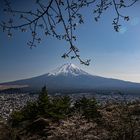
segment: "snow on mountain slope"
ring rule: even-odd
[[[49,76],[54,76],[63,75],[67,75],[65,76],[70,75],[76,76],[83,75],[90,75],[73,64],[69,63],[71,64],[65,64],[48,73]]]
[[[38,76],[27,79],[20,80],[11,82],[5,83],[0,84],[0,85],[4,86],[2,85],[28,85],[27,90],[36,90],[40,89],[45,85],[46,85],[49,91],[56,91],[71,90],[75,91],[79,90],[81,91],[84,90],[93,90],[97,89],[102,90],[102,89],[113,90],[121,90],[126,91],[133,90],[133,92],[139,92],[140,90],[140,83],[135,83],[121,80],[108,78],[92,75],[82,70],[73,64],[65,64],[48,73]]]

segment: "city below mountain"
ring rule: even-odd
[[[4,87],[18,87],[26,91],[33,91],[40,90],[45,84],[49,91],[62,92],[67,92],[71,91],[76,92],[80,91],[80,92],[99,91],[104,90],[109,91],[120,91],[132,93],[139,93],[140,91],[140,83],[136,83],[120,80],[110,78],[106,78],[92,75],[84,71],[73,64],[65,64],[48,73],[43,75],[27,79],[20,80],[11,82],[3,83],[0,84],[0,88],[3,89],[1,88],[5,89]]]

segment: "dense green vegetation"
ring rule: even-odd
[[[94,98],[90,99],[88,99],[85,97],[83,97],[78,100],[72,105],[72,102],[70,97],[68,96],[59,96],[49,97],[46,87],[43,87],[41,92],[40,93],[37,101],[33,102],[28,102],[26,106],[22,109],[19,111],[17,111],[13,112],[9,121],[12,123],[12,126],[16,126],[21,122],[27,120],[33,120],[38,118],[39,117],[43,117],[48,118],[54,121],[59,121],[60,119],[64,119],[76,113],[80,113],[81,114],[86,118],[90,120],[91,119],[101,118],[101,116],[98,110],[97,109],[98,105],[95,99]]]
[[[20,110],[12,113],[7,123],[0,122],[0,140],[61,140],[120,140],[139,140],[140,136],[140,101],[128,102],[125,99],[123,102],[115,101],[111,102],[111,101],[104,104],[98,104],[95,98],[90,98],[82,97],[74,101],[68,96],[49,96],[45,86],[40,93],[38,99],[33,102],[28,102],[27,105]]]

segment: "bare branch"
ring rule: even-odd
[[[113,25],[115,31],[119,32],[120,24],[120,20],[124,20],[127,21],[129,20],[129,16],[122,15],[120,12],[120,8],[125,8],[133,6],[138,0],[130,0],[129,3],[123,0],[115,1],[117,0],[98,0],[100,1],[94,0],[65,0],[67,1],[61,0],[51,0],[45,1],[37,0],[36,2],[37,6],[35,10],[36,11],[28,10],[30,11],[14,10],[12,9],[11,4],[8,0],[4,0],[5,3],[5,7],[4,12],[9,13],[13,15],[9,20],[8,22],[3,21],[0,23],[0,27],[1,27],[3,32],[7,32],[8,33],[8,37],[12,37],[12,31],[18,29],[22,31],[22,32],[26,32],[28,28],[31,33],[32,40],[27,43],[30,48],[38,46],[36,44],[36,43],[40,43],[41,39],[39,36],[38,31],[39,28],[43,29],[44,34],[45,33],[46,37],[51,36],[52,36],[60,40],[62,39],[68,42],[69,46],[68,51],[61,56],[64,58],[70,57],[72,59],[77,58],[80,62],[82,64],[89,65],[90,61],[91,60],[85,60],[85,61],[80,57],[79,53],[79,49],[74,45],[77,38],[74,34],[77,27],[77,24],[83,24],[84,22],[83,14],[80,10],[84,8],[85,7],[91,6],[96,4],[96,8],[93,9],[95,16],[95,21],[98,21],[101,17],[102,13],[110,7],[113,7],[116,14],[116,16],[113,21],[112,25]],[[13,24],[15,14],[19,16],[22,21],[20,22],[23,24],[15,25]],[[58,28],[62,28],[62,32],[60,34]]]

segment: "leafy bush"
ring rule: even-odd
[[[9,120],[12,124],[12,126],[16,126],[21,122],[24,120],[24,115],[22,111],[16,111],[12,113],[11,116],[10,120]]]
[[[35,119],[37,116],[39,111],[38,108],[38,104],[35,102],[28,102],[26,106],[20,111],[23,112],[24,118],[25,119]]]
[[[83,97],[82,98],[76,101],[74,105],[75,110],[84,116],[89,120],[90,119],[96,119],[101,117],[100,112],[98,110],[98,105],[95,99],[96,98],[87,99],[89,98]]]

